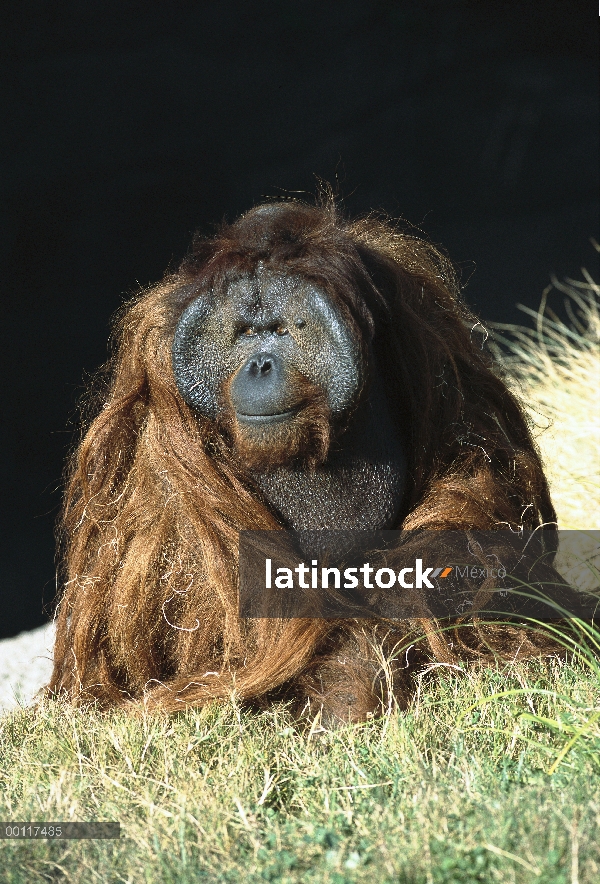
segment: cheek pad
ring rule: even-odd
[[[298,341],[300,353],[297,368],[312,381],[322,387],[326,391],[329,405],[334,414],[343,412],[355,402],[363,386],[365,374],[359,335],[351,325],[331,303],[325,294],[314,287],[306,292],[306,307],[310,318],[305,335],[300,336]]]
[[[181,316],[176,329],[172,346],[172,367],[177,388],[185,401],[202,414],[214,420],[218,413],[218,397],[220,388],[224,380],[233,370],[231,341],[227,340],[225,329],[226,325],[219,311],[215,312],[210,299],[199,298],[188,306]]]

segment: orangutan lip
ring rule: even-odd
[[[282,421],[294,415],[297,411],[297,409],[293,409],[284,412],[264,415],[253,415],[236,412],[236,416],[239,421],[245,423],[252,423],[259,424]]]

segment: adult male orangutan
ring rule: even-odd
[[[197,238],[179,270],[142,294],[120,315],[110,383],[102,407],[86,432],[71,465],[63,522],[65,589],[59,608],[52,691],[114,707],[142,700],[151,707],[175,710],[236,694],[246,701],[288,696],[300,710],[308,702],[331,720],[360,720],[377,712],[391,690],[401,702],[410,695],[411,671],[427,659],[449,662],[494,653],[534,654],[542,639],[513,625],[482,627],[475,619],[441,632],[432,618],[399,619],[240,618],[238,603],[238,533],[245,529],[532,529],[556,520],[541,464],[520,405],[491,367],[490,357],[471,333],[477,321],[461,301],[450,262],[432,246],[378,219],[344,221],[331,201],[317,207],[288,200],[259,205],[211,238]],[[379,653],[404,648],[382,677]]]

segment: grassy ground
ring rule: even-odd
[[[122,822],[120,841],[3,842],[1,881],[146,882],[246,881],[375,882],[591,882],[600,881],[600,681],[597,673],[582,665],[550,663],[475,671],[450,670],[421,676],[412,710],[332,734],[313,729],[299,735],[281,707],[262,714],[239,710],[235,705],[188,713],[173,719],[149,718],[137,723],[120,715],[81,714],[54,704],[12,715],[3,725],[0,759],[3,779],[2,818],[26,820],[110,819]]]
[[[600,633],[582,628],[577,649],[565,659],[481,669],[440,666],[417,677],[414,702],[407,712],[392,710],[382,719],[328,734],[316,722],[300,731],[282,707],[256,713],[231,704],[165,718],[158,716],[139,719],[74,710],[54,702],[19,711],[0,719],[0,820],[117,820],[123,833],[119,841],[0,841],[0,881],[5,882],[231,882],[422,882],[426,884],[473,884],[477,882],[541,882],[545,884],[597,884],[600,871]],[[561,527],[591,528],[599,525],[598,453],[592,436],[598,384],[598,320],[593,287],[576,287],[579,332],[576,338],[553,322],[516,337],[504,356],[540,428],[540,446],[550,468]]]

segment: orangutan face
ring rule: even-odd
[[[366,364],[361,335],[352,317],[322,289],[302,278],[258,270],[255,275],[238,278],[221,296],[211,293],[194,299],[179,318],[172,349],[173,369],[178,389],[185,400],[200,413],[218,422],[233,440],[237,452],[249,467],[264,463],[273,467],[299,459],[314,463],[322,460],[327,452],[331,426],[348,414],[359,400],[365,382]]]

